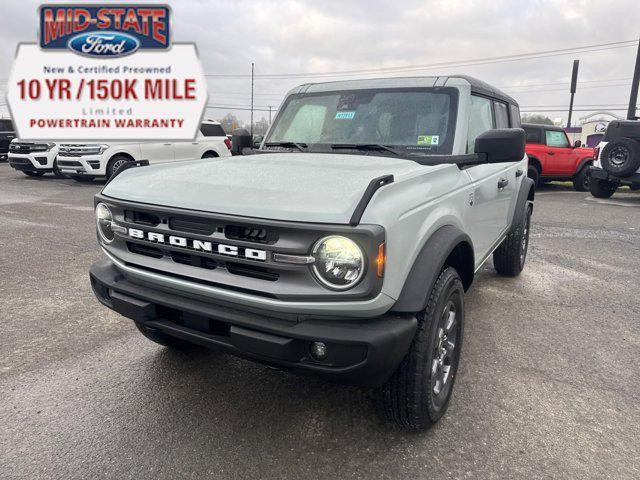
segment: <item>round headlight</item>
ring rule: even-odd
[[[96,216],[97,230],[101,239],[107,244],[111,243],[114,239],[115,235],[112,227],[113,217],[111,212],[107,205],[103,203],[99,203],[96,207],[95,212]]]
[[[315,261],[312,268],[316,276],[321,283],[330,288],[338,290],[344,290],[355,286],[361,279],[365,271],[365,258],[363,253],[359,246],[353,241],[345,237],[339,236],[330,236],[321,239],[314,245],[313,254]]]

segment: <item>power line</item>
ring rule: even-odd
[[[434,63],[429,64],[388,67],[381,67],[373,69],[351,70],[320,72],[256,74],[255,78],[294,78],[317,77],[326,77],[350,75],[366,75],[380,73],[394,73],[448,67],[491,64],[556,56],[629,47],[637,45],[637,40],[621,41],[550,50],[491,57]],[[248,74],[206,74],[205,77],[218,78],[247,78]]]

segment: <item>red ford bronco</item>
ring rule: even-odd
[[[589,180],[588,171],[594,160],[594,153],[592,148],[581,148],[578,140],[572,147],[564,130],[560,127],[547,125],[523,124],[522,126],[526,134],[526,152],[529,159],[528,175],[537,185],[543,181],[558,180],[572,180],[575,191],[589,191]]]

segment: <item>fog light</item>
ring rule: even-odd
[[[326,359],[328,354],[328,350],[326,344],[322,342],[313,342],[310,346],[310,352],[312,357],[316,360],[321,361]]]

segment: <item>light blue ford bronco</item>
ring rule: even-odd
[[[527,161],[517,102],[502,92],[468,76],[443,76],[360,80],[301,85],[288,93],[259,149],[246,149],[241,156],[132,168],[119,173],[95,198],[98,239],[106,258],[92,265],[90,275],[94,292],[101,303],[129,318],[146,337],[166,347],[181,348],[195,344],[220,349],[259,362],[336,381],[373,388],[381,416],[410,430],[426,429],[444,415],[451,395],[461,353],[464,317],[464,296],[479,269],[490,256],[499,275],[516,276],[523,270],[527,252],[535,186],[527,177]],[[246,139],[236,137],[234,143],[241,146]]]

